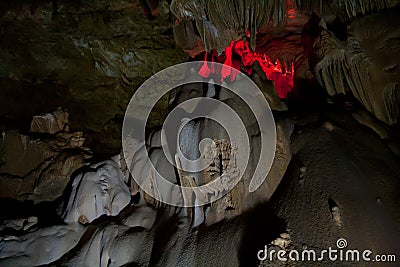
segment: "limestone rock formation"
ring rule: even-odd
[[[84,1],[72,2],[59,1],[55,2],[37,1],[33,3],[22,1],[0,3],[0,23],[2,30],[0,41],[0,85],[2,97],[0,101],[0,118],[21,123],[25,123],[35,115],[48,113],[61,106],[69,111],[71,131],[79,130],[90,134],[87,143],[93,151],[110,156],[120,152],[120,122],[128,103],[136,88],[149,77],[168,66],[185,61],[187,57],[182,50],[177,49],[172,34],[172,25],[168,19],[160,17],[150,21],[144,14],[139,0],[129,1],[116,0],[108,1],[95,0],[88,2]]]
[[[89,223],[103,215],[112,216],[118,215],[122,209],[126,207],[130,202],[131,196],[128,188],[124,182],[125,178],[118,163],[112,160],[109,160],[94,164],[83,170],[73,178],[72,189],[68,204],[63,216],[65,222],[70,223],[80,222],[84,224]]]
[[[77,244],[86,229],[78,223],[70,225],[63,225],[51,226],[46,228],[42,228],[19,237],[16,236],[0,237],[0,265],[5,266],[18,266],[25,267],[42,265],[52,263],[63,256]]]
[[[364,15],[390,8],[394,7],[395,6],[400,3],[396,0],[387,0],[381,1],[375,0],[376,1],[365,0],[358,0],[354,1],[348,0],[336,0],[335,3],[338,7],[343,7],[346,13],[349,18],[355,17],[359,14],[363,14]]]
[[[364,15],[392,8],[399,4],[400,0],[355,0],[348,0],[320,1],[316,0],[308,1],[289,0],[261,1],[241,1],[219,0],[208,1],[202,0],[173,0],[170,9],[179,21],[175,29],[175,39],[180,47],[192,53],[215,50],[221,53],[233,41],[244,37],[250,39],[250,45],[254,50],[258,44],[257,40],[262,34],[281,35],[286,32],[295,32],[299,33],[307,22],[310,14],[314,13],[328,20],[338,15],[350,20],[360,14]]]
[[[197,190],[194,197],[179,193],[175,194],[181,198],[172,203],[183,203],[210,199],[214,202],[209,206],[201,206],[193,208],[186,208],[184,213],[192,222],[193,228],[204,223],[211,225],[225,219],[231,219],[241,214],[255,205],[269,199],[279,184],[291,159],[290,137],[293,130],[293,125],[290,119],[278,119],[277,124],[277,139],[275,159],[270,172],[263,185],[254,193],[249,192],[250,180],[257,164],[261,139],[259,129],[251,110],[240,102],[237,96],[224,88],[215,88],[216,86],[209,84],[206,90],[202,84],[188,84],[177,88],[171,95],[171,109],[176,105],[194,97],[205,95],[219,99],[231,106],[242,119],[251,138],[250,143],[252,153],[246,170],[238,170],[235,163],[235,149],[231,146],[227,133],[214,122],[209,120],[191,121],[186,123],[182,121],[183,128],[179,138],[179,146],[187,158],[195,159],[200,156],[197,146],[200,140],[204,138],[213,138],[216,147],[206,147],[202,154],[210,156],[211,165],[205,171],[194,173],[187,173],[179,170],[181,165],[179,156],[175,156],[175,161],[178,167],[177,172],[165,156],[161,146],[161,131],[156,131],[149,135],[146,147],[139,147],[134,139],[125,139],[130,144],[123,144],[128,153],[125,157],[128,165],[133,164],[140,165],[140,177],[149,177],[141,186],[148,186],[153,195],[166,200],[173,195],[170,190],[157,190],[158,183],[155,175],[150,170],[149,163],[138,157],[138,151],[147,150],[156,170],[169,180],[173,184],[179,184],[183,186],[196,188],[201,185],[206,184],[222,174],[219,184],[215,182],[214,195]],[[272,86],[264,85],[264,91],[266,97],[271,96],[270,100],[276,109],[285,110],[284,106],[276,95],[271,92]],[[222,198],[218,199],[229,188],[228,184],[235,181],[235,177],[240,174],[244,176],[235,187]],[[146,202],[156,207],[158,203],[151,197],[145,194]],[[160,195],[160,192],[169,192],[169,195]],[[235,83],[240,86],[242,82],[238,79]],[[257,79],[261,83],[267,82]]]
[[[160,0],[20,1],[0,1],[0,125],[0,205],[10,203],[33,211],[26,214],[2,209],[0,220],[0,266],[258,266],[286,266],[291,264],[257,260],[257,252],[267,245],[275,249],[334,248],[338,238],[346,238],[351,248],[369,249],[381,253],[398,253],[400,224],[398,208],[400,182],[398,128],[400,111],[398,7],[400,0],[259,0]],[[259,88],[273,111],[275,128],[267,128],[277,137],[272,166],[263,183],[253,192],[249,190],[261,149],[262,132],[252,111],[238,96],[224,87],[229,82],[234,89],[247,88],[240,78],[225,81],[222,85],[195,83],[177,87],[158,102],[148,120],[143,145],[135,137],[135,132],[125,140],[122,156],[109,157],[121,152],[121,126],[126,105],[138,86],[155,72],[175,63],[186,61],[187,57],[177,46],[194,58],[206,50],[217,59],[233,40],[247,40],[255,52],[270,56],[269,64],[284,76],[291,71],[279,65],[293,66],[293,90],[280,99],[278,87],[256,61],[245,68],[243,58],[232,57]],[[174,167],[164,153],[162,124],[168,112],[183,102],[198,97],[206,97],[226,104],[240,116],[248,137],[250,154],[248,165],[240,169],[239,147],[231,141],[226,130],[211,119],[188,119],[187,115],[199,106],[189,106],[176,125],[182,134],[165,140],[182,149],[182,154],[173,154]],[[194,160],[201,156],[211,164],[200,171],[192,172],[181,170],[191,164],[182,155]],[[293,109],[291,95],[307,93],[306,109]],[[154,167],[171,183],[160,184],[148,161],[141,156],[147,153]],[[186,194],[174,185],[191,187],[194,191]],[[183,208],[182,204],[197,204],[206,199],[212,202]],[[199,141],[208,138],[214,142],[203,147]],[[209,190],[198,189],[212,181],[216,181]],[[344,262],[328,262],[329,266],[342,267]],[[321,102],[314,101],[313,94],[322,94]],[[140,170],[134,175],[129,172],[133,165]],[[339,104],[342,94],[346,94],[343,108]],[[239,175],[243,178],[229,191]],[[190,75],[200,74],[192,69]],[[170,77],[173,82],[180,77]]]
[[[68,112],[62,110],[62,108],[58,108],[57,110],[51,113],[46,113],[48,114],[38,116],[34,116],[31,125],[30,132],[54,134],[61,131],[69,132],[69,116]]]
[[[145,228],[146,230],[150,230],[155,224],[156,222],[157,210],[150,207],[146,205],[140,205],[136,207],[135,206],[135,211],[129,216],[124,219],[123,222],[124,225],[130,227],[130,228],[139,227]]]
[[[253,151],[253,156],[250,160],[248,167],[244,173],[244,178],[237,184],[235,188],[224,197],[214,202],[211,207],[206,209],[205,216],[205,222],[207,225],[211,225],[222,220],[236,217],[255,206],[270,199],[281,181],[291,160],[292,156],[290,141],[290,137],[293,131],[293,124],[290,119],[276,121],[277,127],[277,141],[274,161],[266,179],[262,185],[255,192],[249,193],[250,180],[246,177],[250,177],[255,168],[256,161],[258,153],[257,150]],[[254,149],[260,146],[260,140],[259,136],[255,135],[251,141],[251,145]]]
[[[286,1],[261,1],[257,2],[253,1],[244,2],[226,1],[204,1],[200,0],[190,1],[185,0],[183,1],[176,0],[171,3],[171,11],[179,20],[187,19],[194,20],[196,25],[197,30],[204,45],[205,50],[209,51],[214,48],[220,53],[229,45],[231,41],[236,40],[245,35],[246,31],[250,31],[250,35],[252,38],[251,44],[255,49],[255,36],[257,31],[271,23],[275,25],[281,24],[285,22],[286,6]]]
[[[23,134],[16,131],[11,130],[3,133],[2,143],[3,145],[3,158],[4,162],[0,167],[0,196],[21,200],[31,199],[36,203],[44,201],[52,201],[61,196],[68,183],[73,172],[85,164],[85,160],[92,156],[83,146],[84,139],[81,132],[69,133],[61,132],[53,136],[48,136],[42,139]]]
[[[134,264],[138,266],[148,266],[150,261],[153,242],[152,237],[152,232],[144,231],[144,229],[140,227],[134,227],[132,228],[122,225],[111,224],[109,225],[98,228],[87,243],[83,246],[77,255],[62,265],[66,266],[122,266],[130,264]]]
[[[5,220],[3,221],[3,225],[0,226],[0,232],[8,229],[12,229],[18,231],[22,230],[24,231],[28,230],[32,227],[38,223],[38,218],[33,216],[31,216],[31,217],[19,219]]]
[[[321,36],[315,43],[314,47],[320,60],[315,69],[315,74],[317,79],[323,87],[325,87],[329,95],[344,94],[351,93],[355,98],[361,102],[364,107],[382,121],[391,125],[399,122],[400,116],[400,92],[398,87],[400,82],[399,77],[397,63],[400,57],[397,49],[393,49],[393,42],[398,38],[400,33],[397,28],[389,31],[382,31],[379,29],[391,29],[394,21],[398,20],[398,16],[394,11],[384,15],[372,15],[364,18],[360,18],[351,23],[349,27],[351,37],[344,41],[340,41],[333,33],[326,30],[322,32]]]
[[[269,106],[270,106],[271,110],[278,111],[287,111],[287,106],[280,100],[276,90],[272,82],[269,80],[265,78],[263,79],[259,74],[255,72],[252,76],[252,79],[257,85],[263,93],[268,102]]]

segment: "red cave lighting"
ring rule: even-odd
[[[222,81],[229,77],[232,83],[235,79],[239,71],[242,67],[243,71],[249,75],[253,73],[252,65],[256,62],[258,62],[269,80],[273,81],[276,90],[280,98],[287,98],[288,93],[292,90],[293,86],[294,68],[294,64],[291,62],[291,66],[287,66],[278,60],[273,60],[265,54],[259,53],[250,49],[248,42],[242,40],[232,41],[230,45],[225,48],[225,52],[220,55],[214,50],[209,53],[204,51],[204,62],[198,74],[205,78],[209,77],[211,73],[215,73],[215,69],[213,66],[213,62],[218,62],[230,67],[223,67],[221,71]],[[238,71],[232,70],[232,68],[238,70]]]

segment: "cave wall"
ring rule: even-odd
[[[399,178],[398,160],[386,146],[386,126],[376,123],[374,132],[383,131],[385,138],[367,130],[354,119],[359,111],[373,121],[363,107],[351,107],[345,111],[322,100],[326,110],[304,115],[289,112],[274,90],[274,86],[256,66],[251,78],[260,87],[275,113],[278,137],[275,161],[267,180],[254,195],[247,192],[248,184],[240,184],[224,198],[205,208],[206,214],[199,224],[182,209],[164,206],[143,194],[138,194],[134,185],[117,159],[88,164],[94,155],[120,153],[120,125],[125,107],[136,88],[153,73],[167,66],[187,60],[187,56],[174,46],[173,30],[183,25],[172,26],[167,10],[160,14],[155,5],[148,11],[151,0],[145,1],[144,14],[139,2],[107,1],[95,0],[70,4],[59,1],[58,5],[38,1],[33,5],[20,1],[15,4],[2,4],[0,51],[0,130],[4,131],[0,140],[0,196],[37,203],[52,202],[52,209],[45,209],[45,213],[57,213],[58,225],[51,221],[46,226],[36,222],[49,219],[41,214],[24,218],[23,212],[17,208],[18,220],[6,220],[0,228],[0,264],[5,265],[43,265],[84,266],[96,264],[103,266],[164,266],[169,265],[200,266],[257,266],[256,252],[268,243],[275,246],[292,243],[291,248],[324,248],[335,244],[337,239],[345,237],[353,246],[362,247],[366,244],[375,250],[399,248],[399,240],[395,234],[399,228],[398,198]],[[302,70],[296,69],[298,79],[317,80],[329,95],[352,94],[367,110],[390,125],[398,118],[398,64],[399,48],[396,10],[382,11],[397,1],[336,0],[325,1],[322,8],[313,1],[296,1],[296,7],[304,12],[300,20],[274,28],[274,41],[259,40],[267,53],[297,58]],[[318,32],[307,41],[302,33],[305,20],[312,12],[324,15],[324,20],[316,22]],[[189,128],[185,147],[197,153],[193,135],[218,132],[209,124],[201,131]],[[270,16],[280,19],[288,1],[275,0]],[[162,102],[148,126],[159,125],[167,102]],[[177,103],[197,91],[190,87],[178,88]],[[339,16],[346,33],[343,37],[331,27]],[[149,145],[155,158],[161,150],[160,142],[149,140]],[[259,147],[258,132],[254,130],[252,147]],[[223,100],[242,109],[225,92]],[[212,95],[213,88],[206,92],[202,86],[197,95]],[[196,45],[201,36],[192,35],[183,38],[193,38],[191,44]],[[225,9],[224,1],[208,1]],[[221,157],[220,162],[231,160],[231,155]],[[66,208],[61,219],[63,194]],[[328,3],[335,3],[340,11],[336,12]],[[65,114],[58,106],[66,107],[71,114]],[[181,3],[202,3],[206,1],[181,1]],[[381,10],[380,14],[360,16]],[[268,261],[259,266],[272,266]],[[7,130],[14,126],[21,131]],[[32,117],[50,111],[45,116]],[[303,48],[304,42],[312,47]],[[203,27],[206,21],[197,23]]]
[[[139,1],[55,1],[51,2],[37,1],[30,3],[26,1],[8,1],[1,3],[0,24],[0,101],[0,124],[28,130],[32,116],[50,112],[61,106],[70,111],[71,129],[83,131],[88,135],[87,142],[94,151],[105,154],[117,154],[120,148],[120,126],[125,109],[136,88],[150,76],[168,66],[185,61],[187,57],[180,49],[176,49],[172,33],[172,25],[169,20],[168,15],[151,20],[147,18]]]
[[[329,95],[334,96],[338,94],[351,94],[370,112],[382,121],[390,125],[398,123],[400,115],[399,69],[398,65],[400,54],[398,49],[400,33],[398,27],[399,21],[398,8],[383,13],[371,15],[353,20],[347,27],[347,38],[341,40],[328,28],[323,29],[321,34],[314,43],[315,54],[319,60],[315,67],[315,74],[318,81],[327,91]]]

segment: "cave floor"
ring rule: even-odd
[[[295,155],[282,182],[271,201],[277,216],[287,222],[287,230],[291,237],[293,247],[297,249],[304,247],[318,249],[336,248],[336,241],[340,238],[346,239],[348,243],[348,249],[370,250],[379,254],[399,254],[400,246],[400,213],[398,208],[400,197],[400,176],[399,159],[395,157],[380,138],[368,128],[359,124],[347,112],[328,112],[315,124],[294,133],[293,140]],[[354,265],[347,262],[338,262],[336,266]],[[305,173],[301,175],[301,167],[306,167]],[[307,264],[303,263],[295,266],[303,266]],[[314,262],[309,266],[315,266]]]

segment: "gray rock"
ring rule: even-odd
[[[0,238],[0,265],[5,266],[16,266],[27,267],[48,264],[55,261],[65,254],[77,244],[86,229],[78,223],[77,224],[52,226],[45,228],[38,229],[38,230],[19,237],[13,236],[4,237]]]
[[[25,231],[29,229],[36,224],[37,224],[39,218],[32,216],[31,217],[19,219],[7,220],[3,221],[3,223],[0,227],[0,231],[2,231],[8,228],[10,228],[19,231],[19,230],[23,230]]]
[[[124,182],[124,177],[119,164],[112,160],[108,160],[95,164],[91,165],[87,171],[83,171],[74,177],[71,193],[68,204],[63,216],[65,222],[70,223],[80,222],[84,224],[91,222],[102,215],[113,216],[118,215],[122,209],[126,207],[130,202],[131,195],[127,186]]]
[[[80,253],[65,263],[63,263],[63,266],[122,266],[132,264],[139,266],[148,266],[150,261],[153,244],[153,237],[152,232],[144,231],[143,228],[132,228],[122,225],[111,224],[107,226],[98,228],[88,242],[81,248]]]
[[[340,41],[333,33],[326,30],[322,32],[321,37],[315,42],[314,47],[317,54],[320,60],[315,69],[315,74],[318,81],[327,91],[329,95],[346,94],[351,94],[360,101],[362,105],[378,119],[390,125],[396,124],[400,118],[400,111],[399,68],[386,66],[395,66],[400,58],[400,54],[398,50],[393,47],[392,40],[399,38],[400,34],[398,28],[393,26],[395,21],[399,22],[399,18],[395,11],[389,13],[378,15],[378,14],[356,19],[350,24],[348,29],[351,37],[344,41]]]

